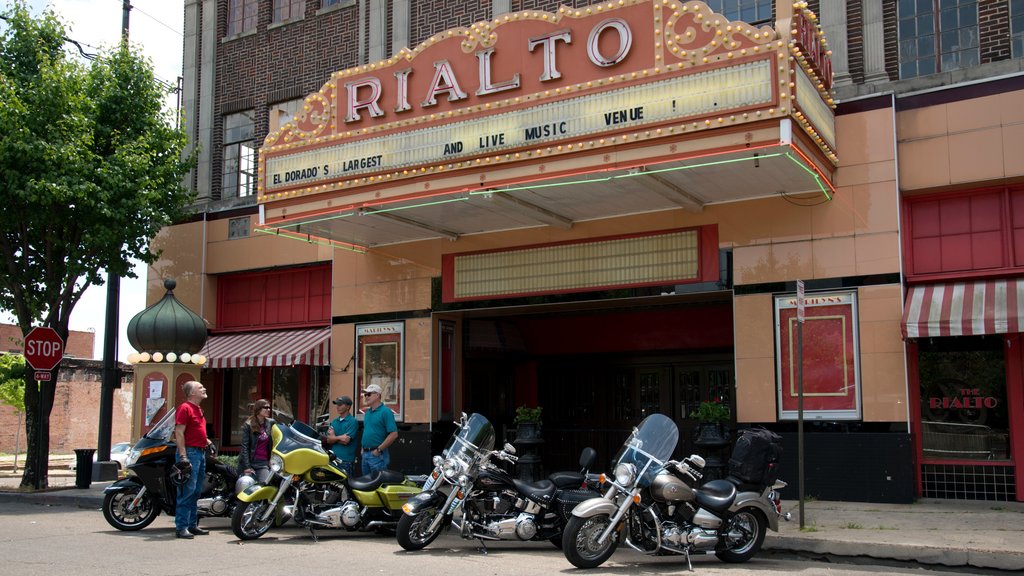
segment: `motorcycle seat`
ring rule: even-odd
[[[732,483],[725,480],[714,480],[705,484],[698,489],[694,490],[695,500],[699,506],[714,512],[722,512],[726,510],[734,503],[737,492],[736,488]]]
[[[760,484],[749,483],[745,482],[740,479],[733,476],[728,476],[724,479],[726,480],[734,485],[739,492],[755,492],[759,493],[763,491],[764,486]]]
[[[569,488],[582,486],[585,480],[585,476],[583,473],[570,471],[561,471],[550,474],[548,478],[557,488]]]
[[[349,487],[354,490],[365,491],[370,491],[375,490],[380,486],[384,484],[392,484],[401,483],[406,477],[400,472],[392,470],[384,470],[354,478],[349,478]]]
[[[528,498],[543,505],[549,504],[552,500],[556,491],[556,486],[551,480],[540,480],[536,482],[530,483],[514,479],[513,484],[517,490]]]

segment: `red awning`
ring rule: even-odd
[[[901,327],[905,338],[1013,333],[1020,332],[1024,315],[1024,279],[1002,279],[997,280],[909,286]]]
[[[266,331],[236,334],[211,336],[200,353],[208,358],[207,368],[272,367],[281,366],[308,365],[320,366],[329,365],[329,351],[330,327],[294,330]]]

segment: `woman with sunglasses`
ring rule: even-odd
[[[242,428],[241,448],[238,461],[238,469],[239,475],[249,475],[262,485],[270,478],[269,460],[271,449],[270,430],[275,421],[270,417],[272,413],[269,401],[265,399],[259,399],[253,405],[253,414],[244,421]]]

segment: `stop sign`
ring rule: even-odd
[[[54,329],[47,327],[34,327],[26,336],[24,342],[24,356],[26,360],[34,369],[47,371],[51,370],[61,362],[64,354],[64,342]]]

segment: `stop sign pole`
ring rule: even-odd
[[[54,329],[47,327],[35,327],[24,337],[24,355],[26,360],[35,370],[34,376],[36,380],[48,382],[52,380],[52,372],[60,363],[63,358],[65,342]],[[39,387],[39,418],[34,477],[36,489],[41,489],[45,487],[43,481],[47,471],[48,463],[48,454],[44,450],[45,441],[47,437],[49,425],[49,412],[46,408],[50,405],[49,386],[45,385]]]

